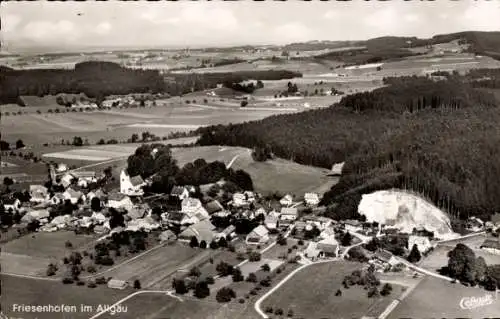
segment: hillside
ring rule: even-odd
[[[386,79],[388,86],[370,93],[362,93],[343,98],[339,104],[325,109],[270,117],[260,121],[241,124],[206,128],[200,130],[201,136],[199,143],[203,145],[215,144],[238,145],[252,148],[268,145],[277,156],[304,164],[328,168],[335,163],[346,161],[341,179],[324,198],[324,204],[338,203],[328,214],[337,219],[358,217],[357,208],[362,195],[378,190],[394,188],[410,189],[425,194],[439,207],[449,212],[454,217],[466,218],[469,214],[487,218],[495,211],[500,210],[500,183],[496,177],[500,172],[500,163],[495,154],[500,154],[500,128],[497,124],[500,119],[500,109],[495,107],[498,103],[491,94],[475,90],[463,79],[457,78],[436,82],[421,78],[411,77],[399,79]]]
[[[335,60],[350,64],[357,64],[376,63],[385,60],[398,59],[418,54],[407,49],[411,47],[421,47],[450,42],[456,40],[470,45],[469,51],[481,55],[486,55],[496,59],[500,59],[500,32],[487,32],[469,31],[450,34],[437,35],[429,39],[421,39],[414,37],[402,37],[388,36],[375,38],[363,41],[358,41],[351,44],[353,45],[366,47],[363,49],[359,49],[337,52],[331,52],[319,55],[315,58],[320,59]]]

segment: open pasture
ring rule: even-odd
[[[40,232],[23,236],[8,242],[2,245],[2,270],[6,273],[10,273],[24,275],[31,275],[44,276],[48,263],[59,263],[63,257],[67,256],[73,251],[78,251],[90,244],[96,239],[96,236],[86,235],[77,235],[72,232],[66,231],[59,231],[55,232]],[[64,246],[67,241],[71,242],[73,248],[68,248]]]
[[[143,287],[148,287],[157,283],[162,276],[168,276],[175,273],[185,263],[197,255],[199,251],[188,246],[182,243],[176,243],[169,245],[164,245],[158,248],[153,249],[137,258],[130,259],[112,268],[103,274],[107,277],[112,277],[116,279],[133,282],[136,278],[140,280]]]
[[[241,314],[247,305],[242,305],[235,302],[223,305],[211,300],[199,299],[187,296],[181,296],[182,301],[164,294],[154,293],[148,293],[135,296],[131,299],[125,301],[122,305],[127,307],[127,313],[120,314],[119,318],[128,319],[163,319],[167,318],[178,319],[182,319],[186,318],[193,319],[213,319],[240,318]],[[97,318],[105,319],[117,317],[109,314],[106,314]],[[210,292],[215,295],[215,291]]]
[[[345,290],[342,285],[343,278],[354,270],[360,268],[361,264],[342,261],[337,261],[312,265],[300,271],[282,286],[264,300],[261,306],[264,311],[268,306],[274,309],[281,308],[286,313],[291,308],[297,317],[310,318],[360,318],[367,315],[376,317],[380,314],[373,310],[382,311],[401,291],[400,286],[395,286],[391,295],[386,297],[368,298],[366,290],[359,286],[355,286]],[[343,296],[335,296],[337,289],[341,289]]]
[[[438,317],[457,318],[478,318],[497,317],[500,312],[500,302],[496,298],[495,293],[486,291],[484,289],[475,287],[467,287],[431,277],[426,277],[422,281],[393,311],[387,318],[434,318]],[[491,296],[492,303],[471,309],[462,309],[461,302],[463,298],[471,297],[480,298],[487,295]]]

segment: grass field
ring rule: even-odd
[[[188,246],[182,243],[177,243],[170,245],[166,245],[147,253],[138,258],[127,262],[114,269],[110,270],[105,273],[105,277],[112,277],[119,280],[132,281],[139,279],[143,287],[147,287],[157,282],[160,277],[173,273],[177,270],[184,264],[197,255],[199,251]]]
[[[136,296],[122,304],[127,307],[127,313],[120,314],[119,318],[128,319],[164,319],[168,318],[175,319],[221,319],[238,318],[246,306],[236,303],[232,303],[225,305],[206,300],[200,300],[189,297],[182,297],[182,302],[169,296],[158,294],[145,294]],[[113,318],[113,316],[109,315],[98,318]]]
[[[95,311],[85,312],[80,311],[80,306],[85,305],[92,306],[95,310],[99,304],[104,304],[110,305],[132,292],[128,289],[123,291],[110,289],[102,286],[92,289],[85,286],[65,285],[58,281],[56,282],[21,278],[1,275],[2,287],[2,312],[9,318],[38,319],[88,319]],[[36,313],[31,313],[20,311],[14,311],[14,304],[22,305],[35,306],[61,305],[76,306],[77,312],[56,313],[54,312]]]
[[[94,241],[98,237],[86,235],[77,235],[72,232],[66,231],[59,231],[55,232],[41,232],[24,236],[8,242],[2,245],[2,253],[1,257],[2,263],[2,270],[6,273],[12,273],[16,274],[45,276],[45,272],[49,263],[60,263],[62,258],[68,255],[73,251],[82,250]],[[65,241],[69,241],[73,244],[73,249],[65,247]]]
[[[466,245],[474,251],[476,257],[483,257],[488,265],[496,264],[500,264],[500,256],[489,253],[479,248],[487,237],[487,235],[479,235],[463,239],[459,239],[441,244],[438,245],[428,256],[424,258],[419,262],[419,266],[431,270],[436,271],[442,267],[447,265],[448,261],[447,253],[455,247],[457,243],[461,243]]]
[[[354,270],[361,267],[361,264],[340,261],[336,262],[318,264],[310,266],[300,271],[282,286],[267,298],[263,301],[262,307],[263,311],[267,306],[283,309],[285,315],[291,308],[296,317],[309,318],[360,318],[366,315],[374,316],[379,315],[371,309],[382,310],[393,300],[394,296],[399,295],[400,291],[399,287],[394,287],[393,296],[372,299],[367,297],[366,290],[358,286],[347,289],[342,289],[342,296],[335,296],[336,290],[342,288],[342,281],[345,275],[349,274]]]
[[[476,318],[497,317],[500,312],[500,301],[495,299],[495,294],[480,288],[471,288],[441,280],[431,277],[427,277],[399,304],[389,316],[389,318],[435,318],[439,317],[454,318]],[[460,308],[460,302],[463,297],[474,297],[478,298],[483,297],[488,294],[493,296],[493,303],[485,306],[469,310]]]

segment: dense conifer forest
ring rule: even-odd
[[[422,77],[391,78],[385,79],[386,87],[370,92],[346,96],[337,104],[325,109],[308,111],[296,114],[273,116],[264,120],[234,125],[212,127],[200,129],[202,135],[198,141],[200,145],[215,144],[237,145],[253,148],[269,147],[275,155],[304,164],[329,168],[335,163],[346,161],[340,182],[324,195],[324,204],[337,204],[326,213],[337,218],[357,218],[356,209],[362,194],[395,187],[409,189],[422,194],[458,220],[474,215],[486,218],[496,211],[500,211],[500,181],[497,177],[500,171],[500,128],[497,123],[500,119],[500,109],[496,107],[499,103],[490,92],[473,88],[486,71],[482,70],[464,77],[450,75],[447,79],[438,81]]]

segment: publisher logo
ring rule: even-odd
[[[481,307],[487,306],[493,303],[494,299],[492,295],[488,294],[483,295],[485,296],[479,297],[474,297],[476,296],[469,297],[465,297],[460,300],[460,304],[459,304],[462,309],[470,310],[475,309]]]

